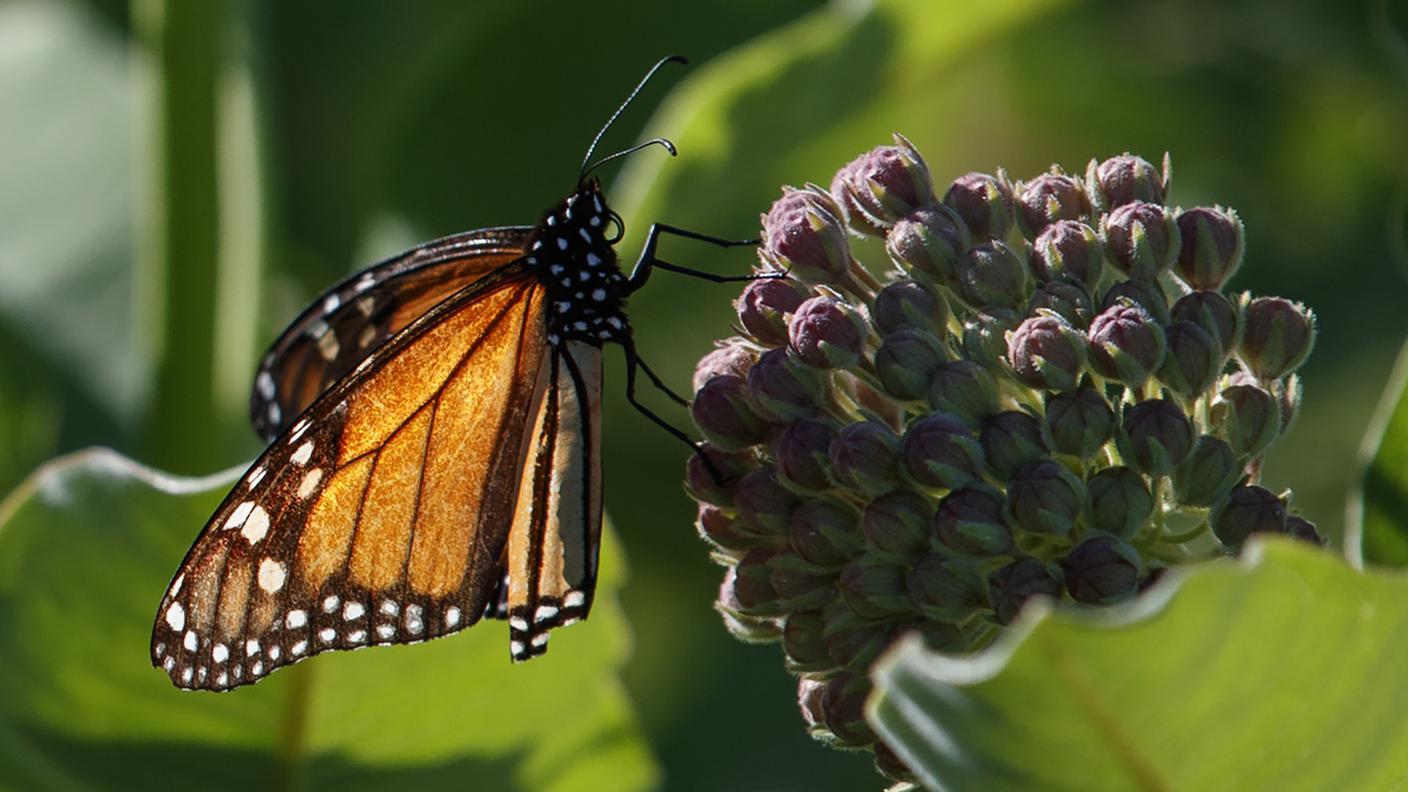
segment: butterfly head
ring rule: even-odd
[[[548,313],[549,342],[556,346],[572,339],[598,346],[608,341],[619,341],[630,331],[623,311],[628,289],[627,280],[621,272],[613,246],[622,236],[622,220],[608,207],[598,179],[592,178],[583,181],[575,191],[546,213],[529,238],[524,259],[545,286],[550,304]]]

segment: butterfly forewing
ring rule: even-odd
[[[419,641],[459,630],[477,620],[502,581],[504,553],[518,501],[520,469],[535,440],[530,427],[541,370],[549,355],[542,331],[547,303],[540,282],[514,263],[474,282],[440,303],[381,346],[322,396],[263,454],[207,524],[163,598],[153,634],[152,657],[180,687],[223,689],[255,681],[278,667],[326,650]]]
[[[507,614],[510,622],[510,651],[514,660],[523,660],[545,652],[550,629],[586,617],[595,586],[601,525],[600,414],[601,348],[578,342],[570,342],[554,350],[544,362],[539,378],[532,438],[527,450],[507,555],[507,591],[496,615]]]
[[[425,243],[350,277],[326,291],[287,328],[262,359],[250,401],[251,420],[259,434],[268,442],[280,433],[323,392],[354,369],[383,342],[450,295],[521,256],[531,227],[506,227],[468,232]]]

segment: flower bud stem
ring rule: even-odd
[[[1203,520],[1196,526],[1182,533],[1172,534],[1160,537],[1159,541],[1164,544],[1175,545],[1180,545],[1190,541],[1205,533],[1209,529],[1210,525],[1208,521]]]

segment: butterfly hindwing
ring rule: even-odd
[[[447,298],[382,345],[322,396],[269,447],[227,498],[198,537],[161,602],[152,639],[152,658],[180,687],[222,690],[255,681],[278,667],[326,650],[418,641],[454,632],[478,620],[501,582],[508,535],[516,508],[521,463],[534,439],[530,427],[537,377],[550,353],[541,335],[546,303],[541,285],[521,267],[511,264]]]
[[[260,436],[269,442],[288,427],[296,417],[329,387],[351,371],[386,340],[453,293],[520,256],[531,228],[505,227],[463,233],[428,242],[361,271],[330,288],[291,323],[262,359],[250,400],[250,418]]]
[[[515,516],[508,543],[506,608],[510,624],[510,652],[514,660],[525,660],[545,652],[550,629],[587,617],[594,595],[602,517],[600,455],[600,435],[601,347],[572,341],[556,349],[545,359],[540,374],[532,436],[523,470]]]

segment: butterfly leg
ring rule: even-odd
[[[689,407],[689,400],[681,396],[668,386],[659,375],[654,372],[645,362],[645,361],[637,356],[636,361],[640,368],[647,376],[651,381],[654,386],[672,400],[684,407]]]
[[[622,343],[625,353],[627,370],[626,375],[626,394],[628,402],[639,412],[681,442],[689,446],[692,451],[697,454],[716,481],[723,481],[724,477],[709,458],[703,451],[699,443],[661,417],[637,400],[635,390],[637,369],[643,369],[654,382],[669,394],[669,392],[638,356],[633,340],[628,337]]]
[[[759,240],[730,240],[687,230],[656,222],[649,230],[644,248],[629,278],[629,289],[633,292],[642,287],[648,278],[652,269],[657,268],[686,275],[717,283],[739,282],[778,277],[785,277],[785,273],[769,273],[726,276],[692,269],[669,263],[657,257],[656,250],[660,235],[666,233],[715,245],[720,247],[753,246],[759,244]]]

